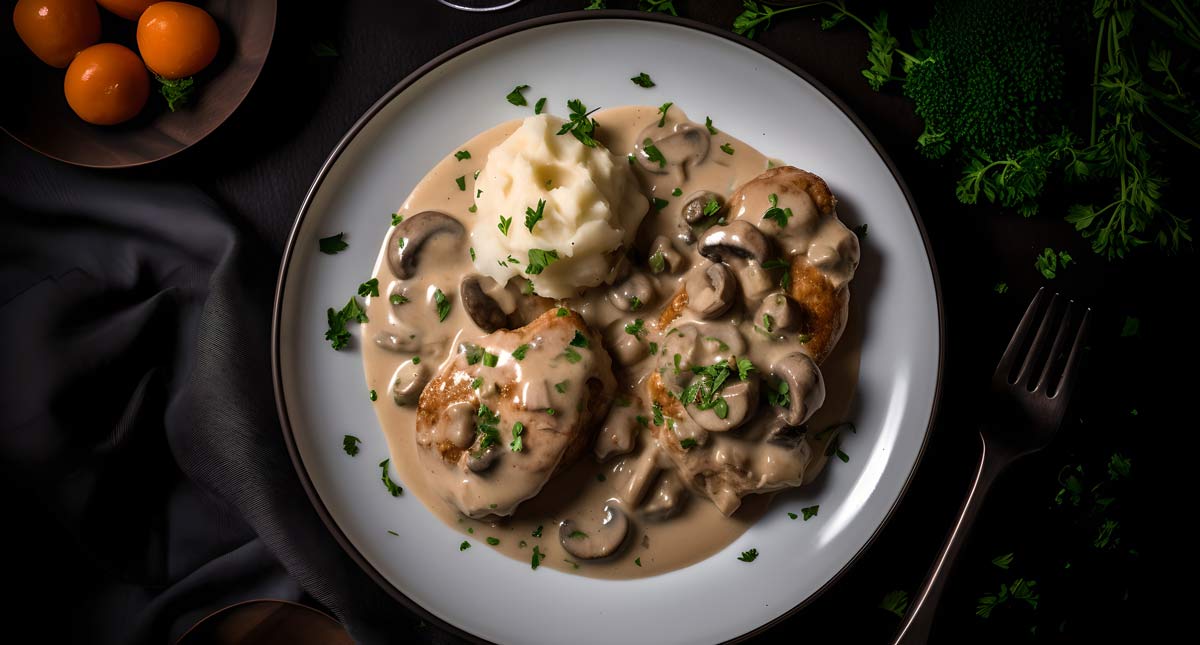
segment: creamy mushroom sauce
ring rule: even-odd
[[[368,387],[379,392],[376,409],[399,481],[431,511],[478,547],[490,536],[500,540],[493,548],[528,563],[535,545],[543,556],[540,565],[593,577],[632,578],[655,575],[701,561],[734,541],[765,512],[772,494],[752,494],[740,500],[734,491],[710,490],[711,500],[686,486],[651,431],[637,417],[652,418],[645,381],[656,372],[677,393],[691,365],[703,366],[731,356],[751,358],[762,378],[774,360],[805,348],[782,334],[772,343],[755,327],[760,305],[779,290],[777,281],[752,262],[729,262],[745,288],[728,312],[707,321],[688,308],[664,330],[657,325],[661,312],[683,285],[711,286],[710,261],[697,253],[697,234],[684,220],[689,197],[708,190],[726,199],[739,187],[775,164],[750,146],[722,132],[709,136],[703,124],[691,123],[679,108],[671,107],[664,129],[656,107],[632,106],[597,111],[597,138],[616,155],[634,155],[632,165],[645,195],[668,202],[660,209],[652,206],[639,231],[628,278],[560,302],[523,295],[516,279],[506,286],[482,283],[480,289],[498,303],[511,321],[528,322],[549,307],[564,306],[582,316],[610,353],[618,387],[606,419],[593,419],[597,432],[578,461],[553,475],[538,495],[524,501],[509,494],[500,515],[519,504],[512,516],[500,517],[482,508],[470,474],[422,456],[414,430],[421,387],[446,364],[463,361],[463,346],[488,335],[467,313],[459,283],[475,274],[466,233],[433,235],[421,247],[416,268],[405,280],[395,275],[387,255],[399,241],[389,230],[375,270],[381,295],[366,299],[369,322],[363,325],[363,355]],[[703,430],[724,423],[709,411],[710,418],[668,420],[679,439],[697,438],[704,448],[691,450],[685,460],[731,461],[754,468],[765,491],[811,482],[826,464],[825,445],[832,437],[813,431],[802,437],[806,450],[791,451],[763,442],[750,449],[727,432]],[[397,212],[406,218],[430,210],[449,215],[470,231],[474,190],[472,176],[486,165],[487,153],[521,125],[516,119],[485,131],[459,147],[472,153],[467,161],[447,155],[413,190]],[[845,419],[857,380],[861,327],[852,315],[840,344],[821,365],[825,401],[806,425],[819,431]],[[855,267],[839,264],[834,226],[795,220],[797,233],[776,237],[778,248],[805,255],[837,285],[849,280]],[[567,553],[559,541],[560,524],[590,535],[603,531],[608,506],[625,513],[630,531],[621,549],[606,559],[584,560]],[[500,358],[495,373],[552,383],[583,377],[582,367],[533,356],[517,363],[510,354],[518,341],[511,335],[491,347]],[[765,194],[750,194],[724,211],[725,218],[759,223],[770,205]],[[731,391],[739,382],[735,373],[725,390],[732,414],[753,414],[759,393]],[[779,197],[778,206],[804,217],[815,217],[812,201],[803,192]],[[662,173],[645,161],[640,142],[651,137],[668,162]],[[772,414],[762,414],[747,421],[740,434],[762,437]],[[503,419],[498,446],[508,453],[513,419]],[[523,452],[501,455],[535,461],[541,457],[529,442]],[[665,268],[658,274],[648,269],[648,258],[661,251]],[[686,139],[697,131],[709,145],[702,155]],[[445,321],[438,321],[437,292],[451,304]],[[640,319],[646,331],[639,337],[626,333],[625,326]],[[682,371],[675,377],[674,354],[680,353]],[[635,294],[642,302],[637,311],[630,305]],[[458,510],[465,503],[476,520]],[[455,182],[465,176],[465,191]]]

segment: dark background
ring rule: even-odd
[[[3,344],[0,455],[10,591],[4,613],[35,626],[42,641],[171,641],[198,618],[235,600],[271,596],[323,605],[346,623],[359,641],[455,641],[388,599],[341,554],[311,511],[282,448],[267,375],[270,300],[282,250],[302,198],[325,158],[352,123],[389,88],[430,58],[472,37],[526,18],[583,7],[583,0],[529,0],[498,14],[464,14],[427,0],[281,2],[274,44],[262,75],[242,107],[216,133],[183,154],[145,169],[85,171],[42,159],[7,138],[0,143],[2,213],[9,233],[1,243],[0,340]],[[757,40],[802,67],[844,100],[887,149],[911,190],[929,234],[942,282],[948,344],[941,409],[919,471],[893,519],[858,564],[816,601],[761,638],[883,643],[899,620],[877,606],[890,590],[916,591],[956,512],[977,458],[976,428],[989,374],[1034,290],[1045,285],[1094,306],[1096,315],[1086,376],[1073,413],[1050,450],[1019,464],[1002,478],[964,554],[943,602],[934,642],[1140,642],[1179,614],[1166,610],[1150,577],[1171,552],[1151,529],[1181,535],[1156,507],[1190,510],[1191,488],[1169,480],[1188,471],[1178,438],[1195,430],[1196,420],[1184,414],[1195,346],[1193,256],[1166,258],[1152,250],[1115,263],[1095,257],[1048,200],[1041,216],[1028,220],[992,207],[962,207],[954,198],[955,163],[929,162],[913,151],[922,124],[896,91],[873,92],[861,76],[867,38],[850,25],[822,33],[814,11],[784,15]],[[1081,465],[1087,487],[1107,478],[1106,465],[1115,451],[1133,459],[1132,477],[1105,489],[1116,498],[1105,513],[1055,502],[1063,467]],[[1003,607],[986,620],[975,615],[976,599],[1017,578],[1038,581],[1039,607]],[[675,0],[682,15],[727,29],[741,9],[738,1]],[[128,270],[71,282],[69,269],[100,248]],[[1067,251],[1078,261],[1048,283],[1033,265],[1044,246]],[[923,2],[891,7],[893,33],[924,25],[931,9]],[[1119,543],[1102,549],[1093,544],[1101,520],[1117,519]],[[162,257],[189,257],[186,271],[163,270]],[[1174,582],[1189,585],[1192,557],[1184,555]],[[1012,552],[1015,560],[1008,572],[991,565],[992,557]],[[1139,334],[1121,337],[1126,315],[1139,319]],[[1196,156],[1168,159],[1175,165],[1193,174]],[[317,57],[316,42],[331,44],[339,56]],[[1074,59],[1071,79],[1089,78]]]

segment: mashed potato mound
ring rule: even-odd
[[[616,157],[601,145],[589,148],[569,134],[556,135],[564,121],[547,115],[527,117],[517,130],[489,153],[486,164],[475,183],[477,212],[470,231],[477,270],[503,284],[515,275],[532,280],[537,294],[553,298],[574,296],[582,289],[614,281],[614,265],[632,241],[649,205],[625,159]],[[559,256],[539,274],[526,274],[530,250],[554,251]],[[527,209],[537,210],[540,199],[545,201],[541,219],[534,224],[532,232],[526,227]],[[501,217],[513,219],[505,235],[498,226]]]

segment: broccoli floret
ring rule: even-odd
[[[917,57],[925,62],[909,67],[902,91],[915,102],[915,111],[927,124],[918,146],[927,156],[940,157],[953,148],[976,151],[989,156],[1011,155],[1034,144],[1049,131],[1057,129],[1048,107],[1063,97],[1064,62],[1057,34],[1063,27],[1061,3],[1038,0],[939,0]]]

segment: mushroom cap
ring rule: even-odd
[[[725,225],[711,228],[702,238],[699,250],[701,255],[716,262],[727,262],[733,258],[752,259],[761,264],[767,260],[770,254],[771,246],[769,238],[751,223],[741,220],[735,220]]]
[[[737,295],[737,281],[729,267],[722,263],[711,263],[688,274],[686,285],[688,296],[687,307],[704,319],[712,319],[721,316],[733,305]]]
[[[617,552],[626,541],[629,531],[629,520],[620,509],[612,505],[604,507],[605,519],[599,528],[589,533],[581,530],[579,525],[574,520],[565,520],[560,525],[559,537],[561,545],[568,553],[577,558],[589,560],[607,557]]]
[[[804,353],[796,352],[783,356],[772,364],[771,371],[777,378],[788,385],[789,405],[781,411],[781,418],[789,425],[800,426],[824,403],[825,389],[822,374],[813,359]]]
[[[419,262],[422,249],[429,240],[442,235],[452,235],[458,237],[465,235],[465,229],[459,221],[447,214],[436,211],[423,211],[407,218],[394,227],[388,246],[387,255],[389,266],[397,278],[408,279],[414,276]]]
[[[709,201],[716,201],[719,206],[718,212],[725,207],[725,200],[723,196],[715,192],[704,190],[699,190],[688,195],[685,199],[685,204],[681,211],[684,221],[690,224],[694,224],[705,218],[704,209]]]
[[[476,274],[465,276],[460,284],[459,295],[465,310],[469,316],[484,332],[490,333],[509,326],[508,316],[497,302],[483,290],[482,280],[492,280],[490,278]]]
[[[666,174],[676,167],[699,164],[708,156],[711,143],[709,134],[704,127],[685,122],[675,123],[671,128],[662,128],[652,125],[642,131],[637,140],[635,158],[640,167],[646,171],[655,174]],[[665,163],[661,164],[657,161],[651,161],[649,156],[644,150],[645,139],[650,139],[653,145],[663,155]]]
[[[717,412],[717,408],[701,410],[694,405],[683,406],[690,418],[699,426],[708,432],[722,432],[735,429],[751,418],[758,403],[758,377],[753,371],[747,381],[737,381],[725,386],[718,395],[726,402],[726,415],[722,418]]]
[[[637,298],[639,303],[638,310],[654,302],[656,292],[652,281],[646,274],[640,272],[632,274],[625,280],[609,291],[608,298],[611,304],[618,309],[626,312],[635,311],[633,298]]]

